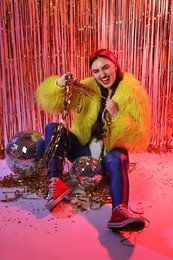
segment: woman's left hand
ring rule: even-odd
[[[116,117],[118,113],[119,109],[118,111],[118,106],[116,102],[109,98],[106,100],[106,108],[110,115],[114,117]]]

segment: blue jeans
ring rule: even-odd
[[[128,151],[125,149],[115,149],[114,151],[108,152],[102,161],[102,165],[105,173],[110,177],[110,193],[112,200],[112,207],[113,209],[118,205],[123,203],[124,204],[128,205],[129,197],[129,180],[128,176],[129,164],[129,160]]]
[[[62,131],[60,139],[58,145],[57,151],[51,163],[48,160],[47,165],[49,165],[48,170],[48,177],[50,178],[54,177],[58,177],[62,179],[63,166],[64,160],[64,152],[66,152],[66,155],[69,161],[72,162],[79,157],[84,156],[91,156],[91,152],[90,151],[89,146],[85,146],[81,145],[77,138],[74,134],[69,131],[68,133],[64,127]],[[57,135],[57,127],[60,125],[57,123],[51,123],[45,126],[45,148],[47,148],[51,139],[51,138],[53,134],[55,139]]]
[[[104,173],[110,177],[110,193],[112,200],[112,208],[114,208],[118,205],[122,203],[128,205],[129,195],[129,181],[128,177],[129,161],[128,151],[125,149],[119,149],[119,148],[107,153],[105,157],[103,158],[102,163]],[[48,177],[50,178],[54,177],[58,177],[62,179],[63,165],[65,153],[69,161],[72,162],[79,157],[84,156],[91,156],[91,152],[88,145],[81,145],[76,136],[72,132],[68,132],[63,127],[57,150],[54,157],[51,162],[48,160],[46,165],[49,165],[48,170]],[[58,123],[51,123],[45,126],[45,149],[47,148],[53,134],[56,139]]]

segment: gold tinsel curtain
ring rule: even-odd
[[[173,5],[171,0],[82,0],[2,0],[0,4],[0,100],[0,155],[4,153],[4,148],[10,138],[16,133],[25,130],[33,130],[43,133],[45,124],[53,120],[57,120],[56,116],[41,112],[34,99],[34,93],[36,88],[44,78],[56,74],[60,75],[69,70],[80,79],[90,75],[88,66],[89,54],[98,48],[108,48],[116,53],[121,67],[135,75],[142,83],[150,97],[152,109],[152,132],[151,147],[167,147],[172,142],[173,124],[173,102],[172,98],[173,92]]]

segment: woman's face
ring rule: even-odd
[[[97,82],[107,89],[111,89],[116,79],[116,72],[117,68],[113,62],[107,58],[105,57],[99,57],[99,58],[95,60],[92,64],[91,68],[93,75]]]

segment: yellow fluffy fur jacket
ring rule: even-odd
[[[145,150],[148,146],[150,139],[151,121],[151,117],[149,101],[146,92],[137,79],[132,75],[125,72],[123,78],[120,82],[112,99],[117,102],[119,110],[118,117],[110,121],[109,133],[106,138],[110,141],[106,140],[107,145],[106,150],[110,151],[116,148],[126,148],[132,152],[137,152]],[[73,91],[70,105],[70,109],[74,111],[74,117],[70,131],[76,135],[81,144],[85,145],[90,142],[91,134],[91,130],[97,119],[101,104],[101,99],[98,95],[92,94],[83,95],[82,98],[81,111],[77,113],[77,107],[79,96],[79,92],[73,88]],[[51,76],[44,81],[36,90],[36,98],[42,109],[53,114],[61,113],[63,110],[64,97],[65,89],[57,85],[56,84],[56,80],[60,77],[56,76]],[[93,77],[89,77],[81,81],[81,82],[100,94],[100,89],[97,83]]]

